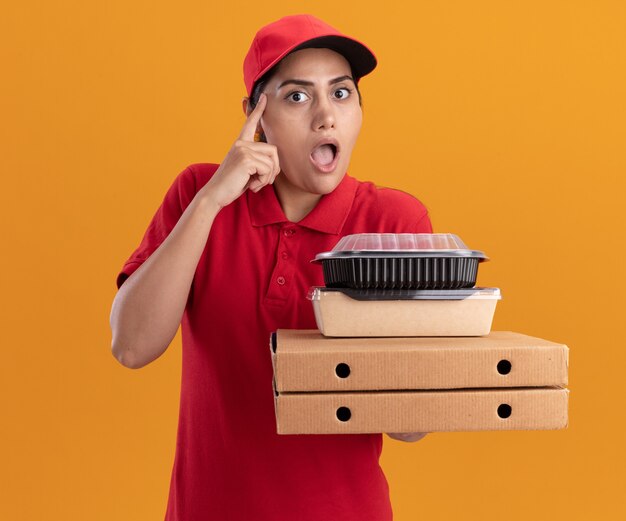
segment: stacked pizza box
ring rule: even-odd
[[[471,250],[454,234],[358,234],[344,237],[331,252],[319,253],[314,262],[322,262],[326,286],[312,288],[310,294],[319,330],[277,330],[270,338],[278,434],[360,433],[559,429],[568,426],[568,346],[514,332],[490,331],[497,301],[501,298],[499,288],[475,288],[478,265],[488,259],[481,251]]]

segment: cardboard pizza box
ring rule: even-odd
[[[535,430],[558,429],[568,427],[568,390],[556,387],[548,388],[487,389],[473,390],[373,392],[355,392],[275,393],[277,434],[335,434],[457,431]]]
[[[317,330],[292,330],[280,329],[271,336],[270,343],[276,391],[280,393],[284,392],[403,390],[566,386],[568,379],[568,349],[566,345],[514,332],[494,331],[483,337],[421,337],[399,338],[326,338]]]

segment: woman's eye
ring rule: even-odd
[[[339,88],[341,89],[337,89],[334,93],[336,98],[339,99],[344,99],[350,96],[351,90],[347,88]]]
[[[300,103],[306,100],[308,97],[305,93],[298,91],[289,94],[287,97],[290,100],[297,103]]]

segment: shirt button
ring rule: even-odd
[[[285,284],[285,278],[281,276],[279,276],[276,280],[277,283],[282,286],[283,285]]]
[[[282,259],[287,259],[289,258],[289,254],[285,251],[283,251],[281,255]]]
[[[295,230],[291,228],[287,228],[289,229],[285,229],[284,232],[283,232],[286,237],[289,237],[295,234]]]

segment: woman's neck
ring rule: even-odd
[[[298,222],[311,212],[320,200],[322,195],[304,191],[290,183],[284,174],[280,173],[276,178],[273,184],[275,192],[284,213],[288,220],[292,222]]]

